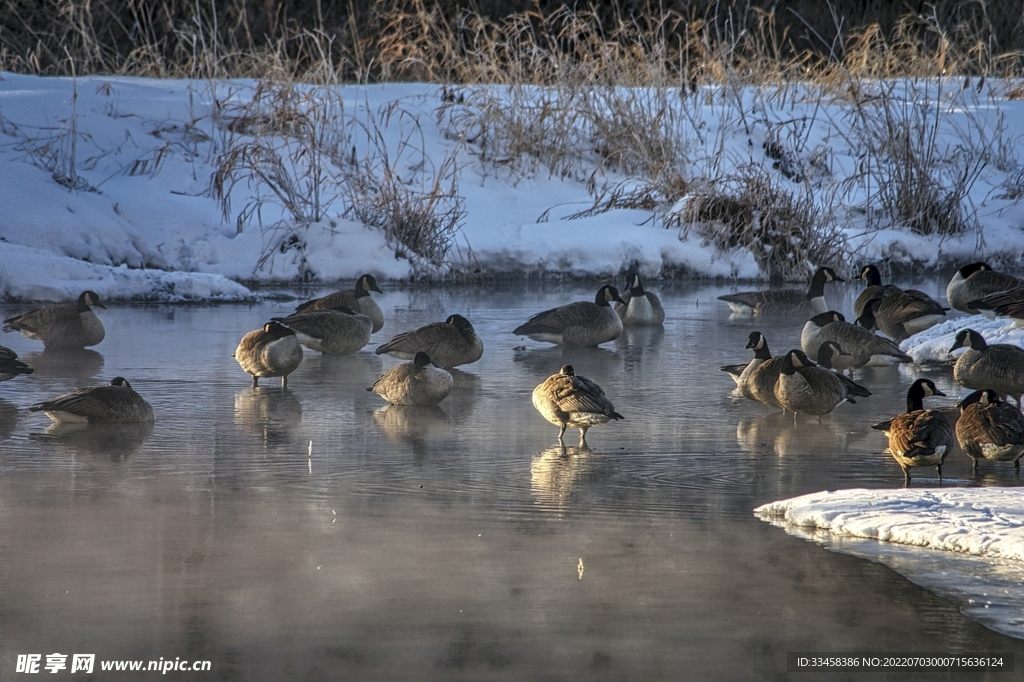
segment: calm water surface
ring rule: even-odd
[[[730,286],[672,286],[661,294],[669,317],[664,329],[633,331],[599,349],[561,350],[508,333],[534,312],[572,300],[591,300],[598,284],[398,290],[377,297],[387,320],[367,350],[334,359],[310,352],[285,391],[275,379],[256,389],[230,356],[242,334],[295,307],[293,302],[209,306],[115,305],[100,313],[109,335],[96,350],[71,355],[40,352],[37,343],[9,333],[0,339],[37,370],[33,376],[0,384],[0,679],[12,679],[18,653],[91,653],[102,659],[203,659],[212,661],[212,674],[168,673],[168,679],[269,680],[770,680],[811,678],[786,671],[786,651],[1013,652],[1024,666],[1024,643],[987,630],[943,600],[878,564],[826,550],[754,518],[754,506],[821,489],[902,486],[902,475],[870,423],[902,411],[912,372],[894,369],[869,370],[860,378],[876,395],[822,418],[797,424],[756,404],[730,400],[733,383],[717,366],[748,360],[747,334],[760,328],[777,355],[798,344],[800,322],[729,321],[727,307],[713,299]],[[396,361],[371,352],[393,334],[458,312],[470,318],[486,345],[484,359],[456,374],[455,391],[436,409],[390,408],[366,387]],[[532,410],[532,387],[567,362],[602,385],[626,420],[591,430],[588,450],[557,448],[556,429]],[[157,422],[148,427],[58,428],[26,406],[80,386],[104,383],[121,374],[155,406]],[[982,485],[1019,485],[1010,468],[983,464]],[[943,467],[947,476],[967,485],[970,461],[961,455]],[[1011,679],[1013,674],[919,674],[915,679]],[[948,373],[930,373],[951,397],[959,393]],[[848,311],[859,286],[832,296]],[[933,470],[920,470],[914,485],[934,485]],[[121,673],[119,679],[155,679],[159,675]]]

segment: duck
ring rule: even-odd
[[[593,426],[625,418],[618,413],[599,385],[583,376],[576,375],[573,367],[567,364],[562,366],[559,372],[550,376],[537,386],[532,393],[532,404],[549,423],[559,426],[558,441],[563,444],[564,431],[568,428],[578,428],[580,432],[579,447],[586,447],[585,433]]]
[[[912,362],[912,358],[901,350],[893,340],[883,338],[860,326],[847,323],[843,315],[837,311],[827,311],[811,317],[805,324],[801,332],[801,348],[809,357],[817,356],[820,345],[826,341],[835,341],[841,348],[852,356],[846,364],[851,369],[867,366],[884,366],[892,364]]]
[[[299,343],[304,347],[329,355],[345,355],[354,353],[369,343],[372,331],[372,322],[369,317],[348,308],[340,306],[333,309],[292,314],[288,317],[272,319],[295,332]]]
[[[55,422],[66,423],[84,423],[88,424],[150,422],[154,421],[154,413],[150,404],[134,390],[125,378],[119,376],[112,379],[108,385],[80,388],[55,398],[32,405],[28,410],[34,412],[43,412]]]
[[[811,316],[829,310],[824,298],[824,285],[829,282],[844,281],[830,267],[819,267],[811,279],[808,290],[804,292],[792,289],[768,290],[738,293],[720,296],[717,298],[726,302],[735,314],[748,315],[796,315]]]
[[[598,290],[594,302],[575,302],[548,310],[534,315],[525,323],[516,328],[513,333],[519,335],[524,335],[536,341],[573,346],[595,346],[615,339],[622,333],[623,325],[619,316],[611,306],[612,302],[623,302],[615,286],[605,285]]]
[[[393,405],[415,405],[424,406],[435,405],[449,395],[454,382],[452,375],[443,369],[433,366],[427,353],[418,351],[412,361],[404,363],[390,369],[384,374],[367,390],[379,394]]]
[[[774,387],[781,369],[782,358],[773,358],[764,335],[757,330],[749,334],[746,348],[754,350],[754,359],[745,366],[743,370],[737,378],[737,387],[741,395],[749,400],[761,403],[775,408],[783,409],[774,394]]]
[[[949,352],[965,347],[969,349],[958,357],[954,365],[953,376],[955,381],[966,388],[980,390],[991,387],[1001,396],[1010,395],[1014,397],[1020,407],[1022,394],[1024,394],[1024,348],[1009,344],[996,344],[988,345],[983,336],[973,329],[968,328],[959,331]]]
[[[906,485],[911,481],[910,468],[935,465],[940,483],[942,478],[941,467],[954,444],[954,426],[940,409],[923,409],[923,398],[930,396],[945,396],[930,379],[922,378],[916,380],[907,390],[907,411],[889,420],[873,424],[871,428],[882,431],[887,435],[889,444],[888,450],[903,471]]]
[[[0,382],[10,380],[18,376],[34,373],[34,369],[18,359],[18,355],[12,350],[4,346],[0,346]]]
[[[652,326],[664,324],[665,314],[659,298],[655,294],[645,291],[639,275],[634,273],[630,276],[628,288],[621,296],[621,302],[616,303],[615,310],[625,326]]]
[[[261,329],[251,331],[243,336],[233,356],[245,372],[253,376],[253,387],[258,387],[258,380],[262,377],[282,377],[282,387],[287,387],[287,377],[301,364],[303,357],[302,348],[295,331],[280,323],[272,320]]]
[[[1009,318],[1015,326],[1024,326],[1024,286],[1020,286],[1010,290],[994,293],[968,303],[969,307],[977,310],[984,315],[992,319],[999,317]]]
[[[86,290],[78,297],[77,302],[45,306],[5,320],[4,325],[4,332],[18,331],[28,338],[42,341],[47,349],[72,350],[98,345],[105,338],[105,329],[92,308],[97,307],[106,309],[96,292]]]
[[[1019,409],[1001,400],[997,392],[990,388],[972,392],[959,402],[960,417],[955,426],[955,434],[960,447],[972,460],[972,472],[976,473],[979,460],[983,458],[992,461],[1013,461],[1016,472],[1020,472],[1020,460],[1024,452],[1024,416]]]
[[[397,335],[386,343],[379,346],[375,351],[376,355],[387,354],[400,359],[409,360],[414,358],[417,352],[424,351],[436,365],[445,368],[453,368],[461,365],[474,363],[482,357],[483,345],[470,321],[462,315],[452,314],[443,322],[432,323]]]
[[[802,350],[792,349],[784,356],[779,376],[774,388],[776,399],[783,408],[796,414],[809,414],[819,416],[832,412],[842,402],[856,402],[852,396],[865,397],[872,395],[869,390],[858,384],[812,362]]]
[[[379,306],[370,295],[371,291],[382,293],[374,277],[369,274],[363,274],[356,282],[353,290],[335,292],[319,298],[302,303],[295,309],[295,313],[303,313],[342,307],[354,310],[370,318],[372,322],[372,333],[376,333],[383,327],[384,321],[383,314]]]
[[[946,294],[949,303],[953,308],[969,314],[977,314],[979,311],[971,306],[970,302],[995,293],[1017,288],[1024,285],[1024,281],[1019,278],[993,270],[986,262],[976,262],[961,267],[954,275],[947,286]]]

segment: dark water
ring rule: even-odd
[[[564,350],[512,336],[509,331],[534,312],[571,300],[591,299],[597,285],[394,291],[378,297],[387,321],[368,348],[351,357],[326,358],[310,352],[285,391],[275,379],[256,389],[230,356],[241,335],[295,305],[275,301],[251,306],[116,305],[100,313],[109,335],[97,349],[72,356],[41,353],[36,343],[10,333],[0,338],[38,371],[0,387],[0,679],[14,679],[17,654],[94,653],[97,659],[210,660],[211,673],[169,672],[166,679],[269,680],[742,680],[823,679],[820,675],[786,672],[787,651],[1013,652],[1024,667],[1024,643],[992,632],[959,613],[958,608],[876,563],[826,550],[754,518],[751,509],[765,502],[823,489],[902,486],[902,474],[868,424],[901,411],[912,371],[870,369],[860,379],[877,394],[822,419],[797,423],[755,404],[731,402],[732,381],[717,366],[749,359],[747,334],[761,328],[776,354],[798,344],[800,322],[729,321],[727,307],[713,299],[729,287],[677,286],[662,292],[668,318],[664,330],[634,331],[600,349]],[[398,332],[457,312],[469,317],[485,342],[485,357],[457,374],[455,391],[436,409],[391,409],[365,388],[397,361],[373,355],[372,348]],[[601,384],[627,420],[591,429],[588,451],[557,449],[556,432],[529,404],[533,387],[565,362]],[[26,406],[81,385],[102,383],[125,375],[157,410],[154,427],[58,428]],[[1010,467],[986,467],[983,485],[1018,485]],[[1013,674],[918,674],[914,679],[1013,679]],[[970,480],[965,456],[943,467],[948,478]],[[930,373],[952,397],[958,393],[947,371]],[[157,679],[154,673],[106,673],[119,679]],[[914,485],[934,485],[933,470],[921,472]],[[858,289],[838,290],[848,311]]]

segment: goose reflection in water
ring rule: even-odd
[[[645,356],[651,354],[657,354],[660,350],[666,332],[662,325],[652,326],[626,326],[621,334],[614,342],[616,350],[622,355],[624,370],[629,371],[641,365]]]
[[[94,350],[88,349],[66,350],[48,349],[44,351],[24,354],[21,359],[35,370],[34,377],[54,377],[75,379],[82,386],[93,384],[96,378],[102,371],[104,367],[104,358],[102,354]]]
[[[794,424],[791,414],[780,412],[773,412],[742,420],[737,425],[736,436],[738,445],[745,451],[751,453],[761,453],[769,451],[779,456],[798,456],[811,452],[821,452],[828,453],[843,450],[855,441],[864,440],[866,436],[854,423],[836,419],[824,420],[820,423],[812,422]]]
[[[577,368],[588,376],[599,382],[620,374],[622,359],[619,353],[605,348],[597,347],[562,346],[527,348],[519,346],[515,351],[512,361],[521,363],[538,375],[546,376],[558,372],[560,367],[567,364]]]
[[[430,454],[431,447],[438,447],[451,432],[449,414],[437,405],[424,406],[388,405],[374,411],[372,417],[375,425],[391,442],[410,446],[414,457],[418,462]],[[449,446],[443,445],[443,449],[447,450]]]
[[[595,454],[586,446],[580,447],[553,445],[533,458],[530,465],[531,481],[531,491],[538,506],[544,509],[554,511],[563,511],[568,508],[574,488],[579,480],[592,469]]]
[[[16,427],[19,416],[19,411],[17,406],[3,399],[0,399],[0,439],[6,439],[12,434]]]
[[[140,448],[153,432],[154,421],[142,422],[86,424],[75,422],[55,422],[41,434],[34,434],[32,437],[74,452],[82,456],[105,455],[115,462],[126,459]]]
[[[300,401],[290,390],[274,386],[261,386],[240,391],[235,395],[234,422],[246,432],[259,438],[264,446],[281,444],[290,442],[292,432],[302,421],[302,407]]]

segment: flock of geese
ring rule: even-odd
[[[851,377],[860,368],[913,361],[897,343],[944,320],[947,309],[921,291],[882,284],[878,267],[867,265],[858,276],[868,284],[854,304],[855,322],[849,323],[841,312],[829,309],[824,298],[825,284],[842,280],[830,267],[817,268],[806,291],[782,289],[736,293],[719,297],[739,315],[804,317],[799,348],[774,358],[761,331],[751,332],[747,346],[755,355],[750,362],[721,367],[734,378],[739,396],[795,414],[825,415],[840,405],[872,394]],[[889,449],[909,484],[911,467],[936,466],[940,480],[942,464],[956,441],[972,460],[1012,461],[1018,473],[1024,449],[1024,417],[1020,410],[1024,384],[1024,349],[1009,344],[988,344],[979,332],[964,328],[949,351],[965,348],[952,369],[956,382],[975,391],[961,400],[956,411],[924,408],[924,397],[943,395],[930,379],[917,379],[907,390],[907,411],[874,426],[888,435]],[[381,292],[372,274],[360,277],[352,290],[340,291],[300,304],[292,315],[273,318],[241,338],[233,357],[258,387],[259,378],[281,377],[282,386],[303,361],[304,347],[324,354],[341,355],[359,351],[384,324],[384,315],[370,292]],[[374,351],[407,361],[385,372],[369,389],[395,405],[436,405],[451,393],[454,381],[447,369],[479,361],[485,349],[469,320],[455,313],[445,320],[400,333]],[[625,325],[662,325],[666,314],[656,294],[645,291],[639,276],[630,273],[624,293],[607,284],[599,289],[593,301],[575,302],[538,313],[512,332],[538,341],[571,346],[594,346],[618,338]],[[567,365],[533,389],[532,404],[547,421],[559,427],[560,444],[567,428],[580,429],[580,445],[585,447],[588,428],[623,418],[599,386]],[[46,306],[5,320],[4,331],[17,331],[55,350],[79,349],[101,343],[106,333],[93,308],[105,308],[96,292],[84,291],[75,303]],[[60,423],[146,422],[155,419],[151,405],[121,376],[106,385],[83,388],[28,407]],[[960,267],[946,288],[949,305],[966,313],[1002,316],[1024,326],[1024,280],[994,270],[983,262]],[[13,351],[0,346],[0,382],[33,372]],[[1007,403],[1004,396],[1014,396],[1018,406]]]
[[[831,268],[818,268],[806,292],[787,289],[738,293],[720,297],[738,314],[799,316],[807,319],[801,331],[800,348],[791,350],[781,357],[773,357],[762,332],[751,332],[747,347],[755,352],[751,362],[720,367],[732,376],[742,397],[793,413],[820,416],[831,412],[840,404],[871,395],[871,391],[844,375],[862,367],[913,362],[897,343],[942,321],[948,310],[921,291],[882,284],[878,267],[868,264],[858,276],[868,284],[854,304],[855,323],[849,323],[840,311],[828,310],[823,291],[827,282],[842,281]],[[1008,344],[990,344],[973,328],[960,330],[949,352],[965,349],[953,366],[953,380],[974,391],[962,399],[955,410],[924,408],[924,398],[944,395],[929,378],[918,379],[907,389],[907,411],[871,427],[887,434],[890,453],[903,470],[905,482],[909,484],[912,467],[935,466],[941,481],[941,466],[956,442],[971,459],[974,472],[980,459],[1013,462],[1018,473],[1024,449],[1024,416],[1020,410],[1024,384],[1024,348]],[[1024,280],[994,270],[985,263],[973,263],[960,268],[947,286],[947,298],[953,307],[966,313],[1005,317],[1024,325]],[[1003,400],[1007,395],[1016,399],[1016,408]]]

